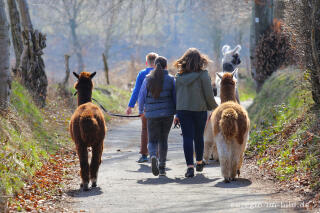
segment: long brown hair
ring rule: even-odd
[[[210,61],[209,57],[207,55],[201,54],[199,50],[195,48],[189,48],[184,54],[184,55],[175,62],[174,65],[178,70],[179,75],[180,74],[194,72],[198,72],[202,70],[207,67],[207,66]]]
[[[164,74],[164,69],[166,68],[167,64],[167,60],[165,57],[159,56],[158,56],[155,61],[155,69],[151,71],[149,75],[147,76],[148,80],[147,89],[151,94],[153,98],[159,98],[161,92],[163,88]]]

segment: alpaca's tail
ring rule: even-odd
[[[99,130],[99,126],[97,121],[93,115],[84,113],[80,116],[80,132],[82,140],[86,142],[92,142],[92,140],[96,137]]]
[[[223,110],[219,124],[222,132],[222,134],[227,140],[228,141],[237,134],[237,122],[238,116],[237,112],[233,109],[232,108],[228,108],[228,109]]]

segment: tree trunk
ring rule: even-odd
[[[31,31],[33,30],[33,28],[30,16],[29,11],[28,5],[26,0],[17,0],[20,12],[21,20],[21,24],[24,31],[28,30]]]
[[[15,66],[12,70],[15,75],[21,75],[21,73],[18,73],[18,69],[20,65],[20,59],[23,49],[23,45],[22,41],[21,32],[20,19],[18,10],[17,5],[15,0],[7,0],[8,8],[10,19],[11,33],[12,37],[12,41],[14,49],[16,61]]]
[[[63,80],[63,85],[66,89],[67,82],[68,84],[70,74],[69,61],[70,56],[66,54],[64,55],[65,59],[66,74],[64,81]]]
[[[10,48],[9,31],[8,33],[9,28],[6,14],[5,9],[5,5],[4,0],[0,0],[0,52],[1,50],[0,57],[0,110],[6,110],[9,104],[9,101],[11,89],[11,79],[9,67],[10,53]]]
[[[281,20],[285,19],[284,18],[284,13],[285,15],[284,9],[285,11],[285,5],[284,0],[273,0],[274,2],[273,10],[273,14],[274,18]]]
[[[72,100],[73,98],[72,94],[67,85],[69,81],[70,74],[69,61],[70,56],[66,54],[64,56],[65,60],[65,64],[66,74],[64,80],[60,83],[58,85],[58,89],[60,96],[64,97],[68,100],[70,105],[74,105],[73,104]]]
[[[221,29],[215,28],[213,36],[213,45],[214,57],[215,71],[218,72],[221,70],[222,70],[221,61],[221,47],[222,37],[222,33]]]
[[[106,79],[108,86],[110,84],[109,79],[109,67],[108,66],[107,59],[104,53],[102,55],[104,66]]]
[[[78,63],[78,73],[84,71],[84,63],[82,53],[82,49],[80,44],[78,38],[76,31],[77,25],[75,20],[74,19],[70,19],[72,20],[69,20],[69,23],[71,34],[72,43],[73,47]]]
[[[316,105],[320,106],[320,62],[319,58],[320,56],[319,54],[320,48],[320,2],[319,0],[312,0],[311,6],[312,4],[311,23],[311,38],[312,56],[313,66],[311,70],[311,77],[312,93],[313,101],[314,99]]]
[[[262,0],[258,1],[253,1],[252,20],[250,32],[250,50],[251,70],[251,74],[256,84],[257,92],[259,92],[262,87],[264,81],[260,81],[257,79],[257,75],[256,70],[260,68],[258,68],[254,66],[255,54],[256,45],[258,42],[260,38],[266,31],[270,29],[270,27],[273,23],[273,0]]]
[[[26,0],[17,0],[20,12],[20,16],[23,29],[22,35],[23,43],[23,51],[21,56],[20,73],[21,71],[22,82],[30,92],[36,104],[41,107],[44,107],[47,93],[47,88],[48,82],[47,77],[45,71],[45,67],[44,62],[42,58],[43,50],[46,46],[46,36],[37,30],[33,30],[33,28],[30,17],[28,7]]]

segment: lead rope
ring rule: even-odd
[[[91,98],[94,102],[95,101],[104,112],[111,116],[120,117],[133,118],[142,117],[139,115],[125,115],[112,113],[105,109],[105,107],[96,100],[97,99]],[[77,90],[74,94],[75,97],[77,94]]]
[[[110,116],[121,117],[133,118],[142,117],[139,115],[125,115],[112,113],[105,109],[96,99],[92,98],[92,100],[96,102],[104,112],[110,115]]]

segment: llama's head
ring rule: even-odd
[[[217,75],[221,80],[220,86],[221,85],[226,85],[228,84],[236,86],[237,80],[235,77],[236,73],[239,70],[237,69],[230,73],[229,72],[225,72],[222,76],[220,73],[217,73]]]
[[[224,45],[222,48],[222,52],[223,56],[222,61],[223,71],[228,72],[233,72],[236,68],[241,62],[239,52],[240,54],[241,47],[242,46],[238,45],[233,49],[231,49],[229,45]]]
[[[93,85],[92,79],[96,74],[96,72],[92,73],[86,72],[82,72],[79,74],[73,72],[74,76],[79,80],[75,83],[74,88],[78,91],[74,94],[78,94],[78,105],[80,105],[87,102],[91,102],[91,100]]]
[[[96,75],[96,72],[92,73],[86,72],[82,72],[79,74],[73,72],[74,75],[78,80],[75,84],[74,86],[77,91],[82,89],[91,90],[92,90],[93,86],[92,78]]]
[[[235,77],[235,75],[238,69],[237,69],[232,72],[233,73],[226,72],[222,75],[219,73],[217,73],[217,75],[221,81],[220,84],[220,95],[221,103],[228,101],[232,101],[231,100],[236,102],[236,88],[237,80]]]

